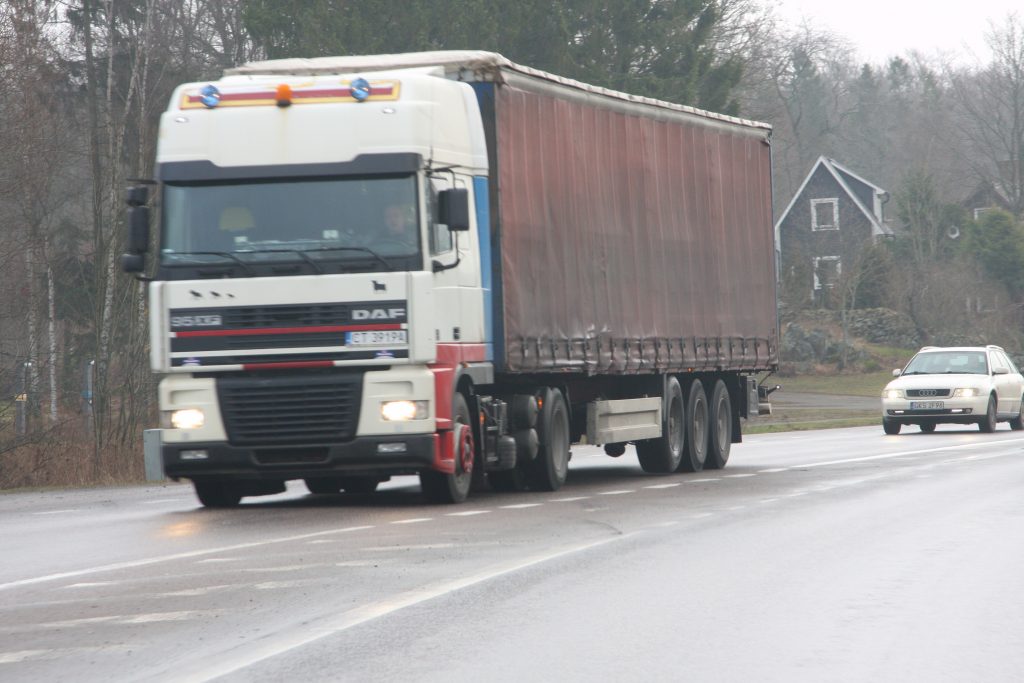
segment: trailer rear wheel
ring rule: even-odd
[[[721,469],[725,467],[730,455],[732,439],[732,417],[731,402],[728,390],[724,382],[719,379],[715,383],[709,404],[709,446],[705,463],[705,469]]]
[[[684,453],[680,463],[679,471],[690,472],[696,472],[702,470],[706,461],[708,444],[708,408],[707,399],[701,380],[694,379],[690,385],[686,407],[686,433]]]
[[[427,471],[419,473],[422,493],[432,503],[447,504],[463,502],[468,496],[472,482],[472,470],[474,455],[474,449],[469,409],[465,397],[457,392],[453,398],[452,414],[454,449],[454,473]]]
[[[561,391],[546,387],[543,392],[544,396],[537,426],[540,443],[537,456],[525,469],[527,482],[532,490],[556,491],[563,485],[567,477],[570,441],[570,430],[568,409]]]
[[[215,481],[194,481],[193,483],[196,494],[201,503],[206,507],[213,508],[227,508],[237,506],[242,498],[241,488],[229,482]]]
[[[685,422],[686,418],[682,390],[676,377],[670,377],[666,382],[662,436],[655,439],[642,440],[636,443],[636,450],[641,467],[647,473],[674,473],[679,467],[682,459],[685,439]]]

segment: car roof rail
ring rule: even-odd
[[[926,351],[936,349],[941,347],[933,346],[925,346],[920,349],[920,351]]]
[[[1001,346],[995,345],[987,345],[986,348],[1000,351],[1004,351],[1004,350]]]

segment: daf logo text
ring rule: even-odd
[[[357,321],[372,320],[391,320],[404,319],[406,315],[406,309],[402,307],[394,308],[356,309],[352,310],[352,319]]]

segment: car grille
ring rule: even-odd
[[[358,421],[362,382],[362,373],[332,373],[320,375],[306,374],[277,377],[249,376],[217,379],[217,388],[229,443],[241,446],[263,446],[336,443],[352,440]]]
[[[945,388],[947,389],[906,389],[906,396],[909,398],[927,398],[948,397],[951,393],[951,389]]]

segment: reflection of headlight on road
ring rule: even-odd
[[[966,398],[979,396],[981,392],[979,388],[958,388],[953,391],[952,397],[962,397]]]
[[[204,425],[205,419],[203,411],[199,409],[180,409],[172,412],[170,420],[174,428],[179,429],[196,429],[200,428]]]
[[[381,404],[381,414],[383,419],[387,421],[403,421],[423,419],[427,418],[427,401],[417,401],[402,400],[385,402]]]
[[[883,398],[890,399],[898,399],[903,398],[903,394],[902,390],[896,389],[887,389],[883,391]]]

